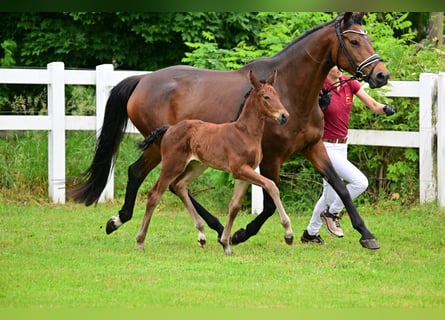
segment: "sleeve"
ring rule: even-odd
[[[353,93],[354,94],[358,92],[360,90],[361,86],[360,82],[356,80],[354,80],[350,82],[351,89]]]

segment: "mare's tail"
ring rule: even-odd
[[[162,138],[169,127],[168,125],[164,125],[160,127],[151,132],[142,142],[138,144],[138,145],[140,149],[145,150],[149,148],[154,142],[163,140],[162,139]]]
[[[88,206],[98,201],[99,198],[106,185],[110,170],[113,164],[113,159],[117,152],[125,131],[128,119],[127,107],[127,103],[136,86],[140,80],[142,76],[132,76],[123,80],[112,89],[106,104],[105,114],[102,128],[97,141],[95,155],[90,167],[75,180],[72,185],[73,189],[68,192],[68,195],[78,202],[81,202]]]

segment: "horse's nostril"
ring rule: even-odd
[[[376,77],[379,82],[379,83],[383,83],[386,84],[389,78],[389,73],[383,72],[378,72],[376,76]]]
[[[282,115],[281,113],[278,119],[279,124],[282,125],[287,123],[288,119],[288,115],[282,113]]]

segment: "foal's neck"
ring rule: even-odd
[[[246,101],[243,109],[237,121],[233,122],[233,125],[237,128],[246,132],[250,135],[255,137],[263,134],[266,116],[260,111],[260,107],[255,105],[262,102],[257,100],[254,96],[255,92],[252,92]]]

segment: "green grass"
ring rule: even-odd
[[[138,201],[134,219],[108,237],[104,230],[104,223],[121,208],[118,203],[109,203],[87,208],[79,205],[35,205],[25,206],[2,202],[0,208],[0,308],[188,308],[206,307],[213,308],[257,309],[330,308],[445,308],[445,235],[444,211],[433,205],[404,209],[392,204],[383,205],[378,208],[367,207],[360,210],[368,226],[378,239],[381,246],[380,250],[372,251],[361,248],[358,233],[353,230],[347,217],[341,221],[346,236],[342,239],[331,238],[324,230],[320,231],[326,242],[325,246],[301,244],[299,237],[309,221],[309,216],[290,213],[296,240],[292,246],[286,246],[283,240],[284,233],[276,214],[268,221],[258,235],[243,244],[233,247],[234,256],[225,255],[212,230],[208,231],[206,248],[202,249],[196,245],[196,233],[192,222],[182,207],[161,203],[152,220],[143,252],[136,249],[135,236],[140,225],[144,204]],[[244,226],[252,219],[251,215],[241,214],[236,221],[234,229]]]

